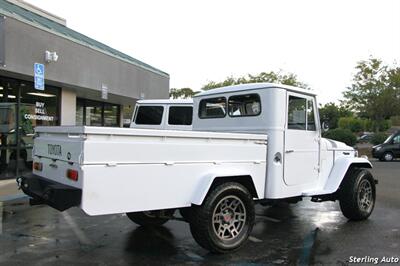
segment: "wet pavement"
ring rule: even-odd
[[[0,265],[143,265],[272,265],[319,264],[346,265],[353,258],[364,258],[373,262],[373,258],[400,258],[400,161],[389,163],[374,162],[373,174],[379,178],[378,199],[375,210],[369,220],[360,222],[350,222],[342,216],[337,202],[313,203],[307,199],[297,204],[280,204],[270,207],[257,206],[256,224],[247,244],[240,250],[228,255],[214,255],[199,247],[192,239],[188,224],[180,221],[171,221],[159,228],[146,228],[135,225],[124,215],[113,215],[90,217],[83,213],[80,209],[74,208],[61,213],[46,206],[29,207],[24,200],[0,203]]]

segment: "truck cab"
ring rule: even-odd
[[[153,100],[141,100],[137,101],[130,126],[130,128],[154,129],[177,130],[192,130],[193,101],[191,99],[159,100],[151,99]]]
[[[328,194],[333,192],[338,186],[345,173],[334,182],[331,177],[332,184],[326,182],[329,180],[332,168],[337,167],[342,163],[347,164],[351,161],[356,160],[363,164],[371,165],[360,158],[355,158],[355,150],[343,143],[321,137],[321,128],[316,95],[313,91],[289,86],[266,83],[255,83],[230,86],[203,92],[194,97],[193,131],[237,132],[241,133],[264,134],[268,135],[267,170],[265,193],[265,198],[272,199],[320,194]]]

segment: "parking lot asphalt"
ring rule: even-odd
[[[135,225],[124,215],[112,215],[92,217],[86,215],[80,209],[74,208],[61,213],[46,206],[28,206],[25,200],[20,200],[0,203],[0,265],[144,265],[304,265],[324,264],[335,265],[346,265],[356,258],[364,259],[372,265],[376,258],[400,258],[400,161],[393,162],[374,162],[373,175],[378,178],[377,203],[374,211],[369,220],[358,222],[349,222],[341,213],[337,202],[312,203],[307,198],[297,204],[279,204],[269,207],[257,206],[256,210],[257,214],[256,223],[248,242],[241,250],[225,255],[214,255],[199,247],[192,239],[188,224],[177,220],[171,221],[159,228],[146,228]]]

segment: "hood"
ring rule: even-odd
[[[327,150],[348,150],[353,151],[354,149],[354,148],[345,144],[345,143],[334,140],[329,139],[325,138],[321,138],[321,145],[325,146]]]
[[[375,149],[379,147],[383,146],[383,143],[377,145],[375,145],[371,148]]]

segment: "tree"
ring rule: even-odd
[[[319,107],[320,121],[322,125],[322,122],[327,122],[329,126],[330,129],[334,129],[338,127],[338,122],[341,117],[347,117],[352,116],[352,112],[350,110],[343,106],[339,106],[332,102],[331,102]]]
[[[353,110],[357,112],[358,116],[371,119],[375,121],[382,121],[400,113],[400,67],[391,67],[384,65],[382,61],[378,59],[371,58],[368,60],[359,62],[356,67],[357,71],[353,78],[353,82],[343,94],[345,99],[343,103],[347,105]]]
[[[254,83],[265,82],[276,83],[293,86],[300,87],[308,89],[308,86],[304,83],[297,80],[297,76],[292,73],[287,73],[275,72],[272,71],[268,72],[262,72],[256,75],[252,75],[250,74],[236,78],[232,76],[228,77],[222,82],[217,82],[211,81],[202,87],[202,90],[210,90],[210,89],[233,85],[248,83]]]
[[[184,98],[182,99],[188,98],[192,98],[194,95],[198,93],[189,88],[180,88],[182,89],[171,88],[169,94],[170,98],[177,99]]]

